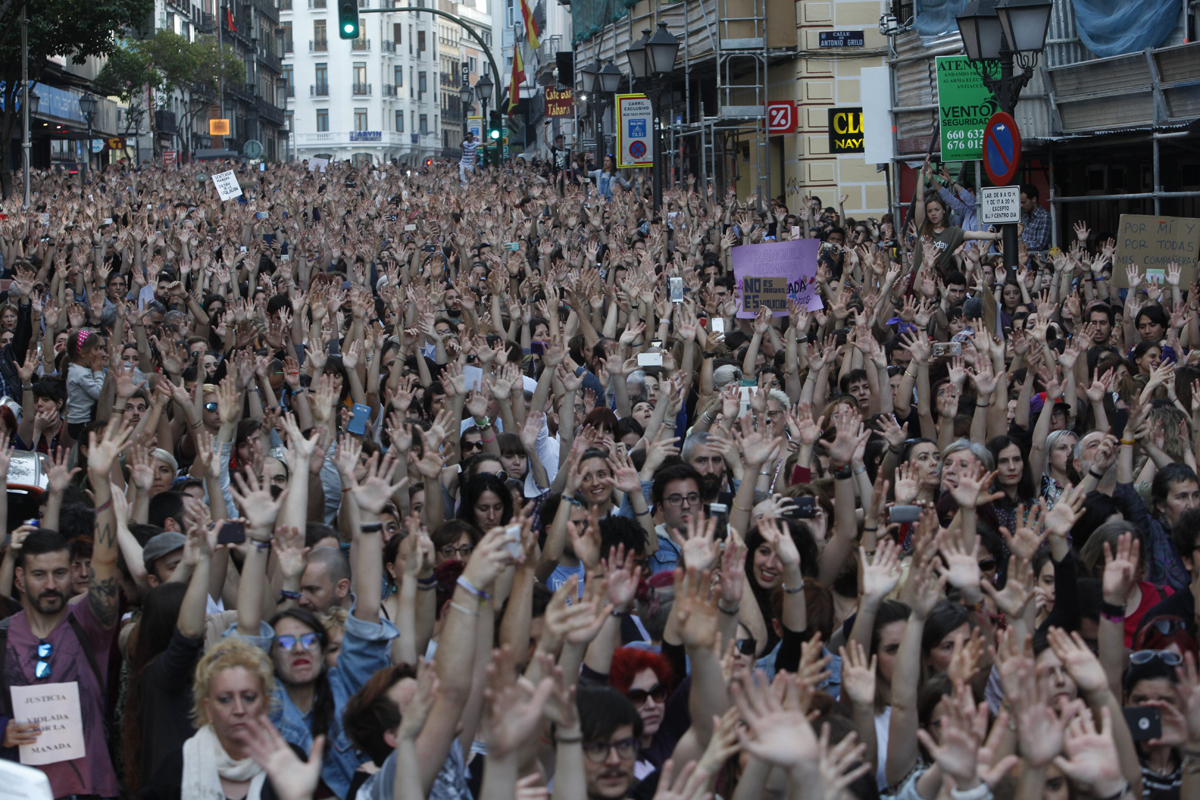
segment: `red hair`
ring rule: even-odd
[[[609,685],[624,694],[628,693],[637,674],[647,669],[652,670],[660,682],[670,687],[673,680],[673,674],[669,661],[660,654],[634,647],[623,647],[615,650],[610,667],[609,678]]]

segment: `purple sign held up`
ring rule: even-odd
[[[745,319],[754,318],[762,305],[771,308],[774,316],[787,315],[787,300],[796,300],[802,309],[810,311],[824,308],[817,290],[816,279],[819,239],[801,239],[739,246],[731,250],[736,285],[735,289],[738,306],[737,317]]]

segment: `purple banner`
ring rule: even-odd
[[[735,289],[738,305],[737,318],[754,318],[763,304],[772,309],[773,316],[787,315],[787,299],[793,299],[800,303],[801,308],[811,311],[823,308],[816,284],[817,259],[820,241],[813,238],[738,246],[731,250],[735,281]]]

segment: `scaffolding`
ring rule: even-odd
[[[641,0],[635,3],[610,3],[605,8],[620,7],[621,15],[587,38],[576,37],[576,65],[612,59],[628,73],[624,51],[647,30],[653,30],[660,21],[680,40],[676,74],[683,73],[682,87],[677,79],[662,98],[664,187],[673,188],[685,175],[695,175],[701,192],[710,187],[718,197],[744,180],[765,203],[771,195],[771,153],[766,121],[770,67],[797,58],[797,34],[795,0]],[[581,7],[606,0],[575,0],[572,5],[573,16],[582,12],[590,19],[596,15]]]

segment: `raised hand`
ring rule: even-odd
[[[892,592],[898,584],[902,575],[899,548],[890,537],[879,541],[874,556],[868,556],[864,548],[859,548],[862,573],[862,595],[864,599],[870,598],[878,602]]]
[[[842,660],[842,687],[852,704],[862,707],[874,706],[876,688],[876,667],[877,657],[873,655],[867,660],[865,650],[860,642],[851,641],[840,649]]]
[[[246,520],[248,528],[259,533],[259,539],[267,539],[287,495],[287,489],[280,493],[279,498],[272,499],[271,487],[267,484],[260,484],[257,476],[253,470],[233,474],[233,484],[230,488],[231,496]]]
[[[738,737],[743,749],[751,755],[779,767],[790,769],[804,762],[815,762],[819,755],[819,747],[816,735],[795,698],[796,692],[788,692],[789,684],[794,687],[795,678],[785,673],[778,673],[775,680],[784,682],[786,704],[765,682],[765,678],[747,673],[738,676],[731,686],[730,691],[748,730],[738,730]]]
[[[1063,748],[1067,756],[1054,756],[1053,763],[1075,783],[1090,789],[1093,797],[1112,797],[1128,786],[1121,769],[1121,762],[1113,735],[1111,710],[1105,705],[1101,710],[1101,726],[1097,730],[1092,713],[1089,709],[1081,709],[1068,726],[1063,739]]]

